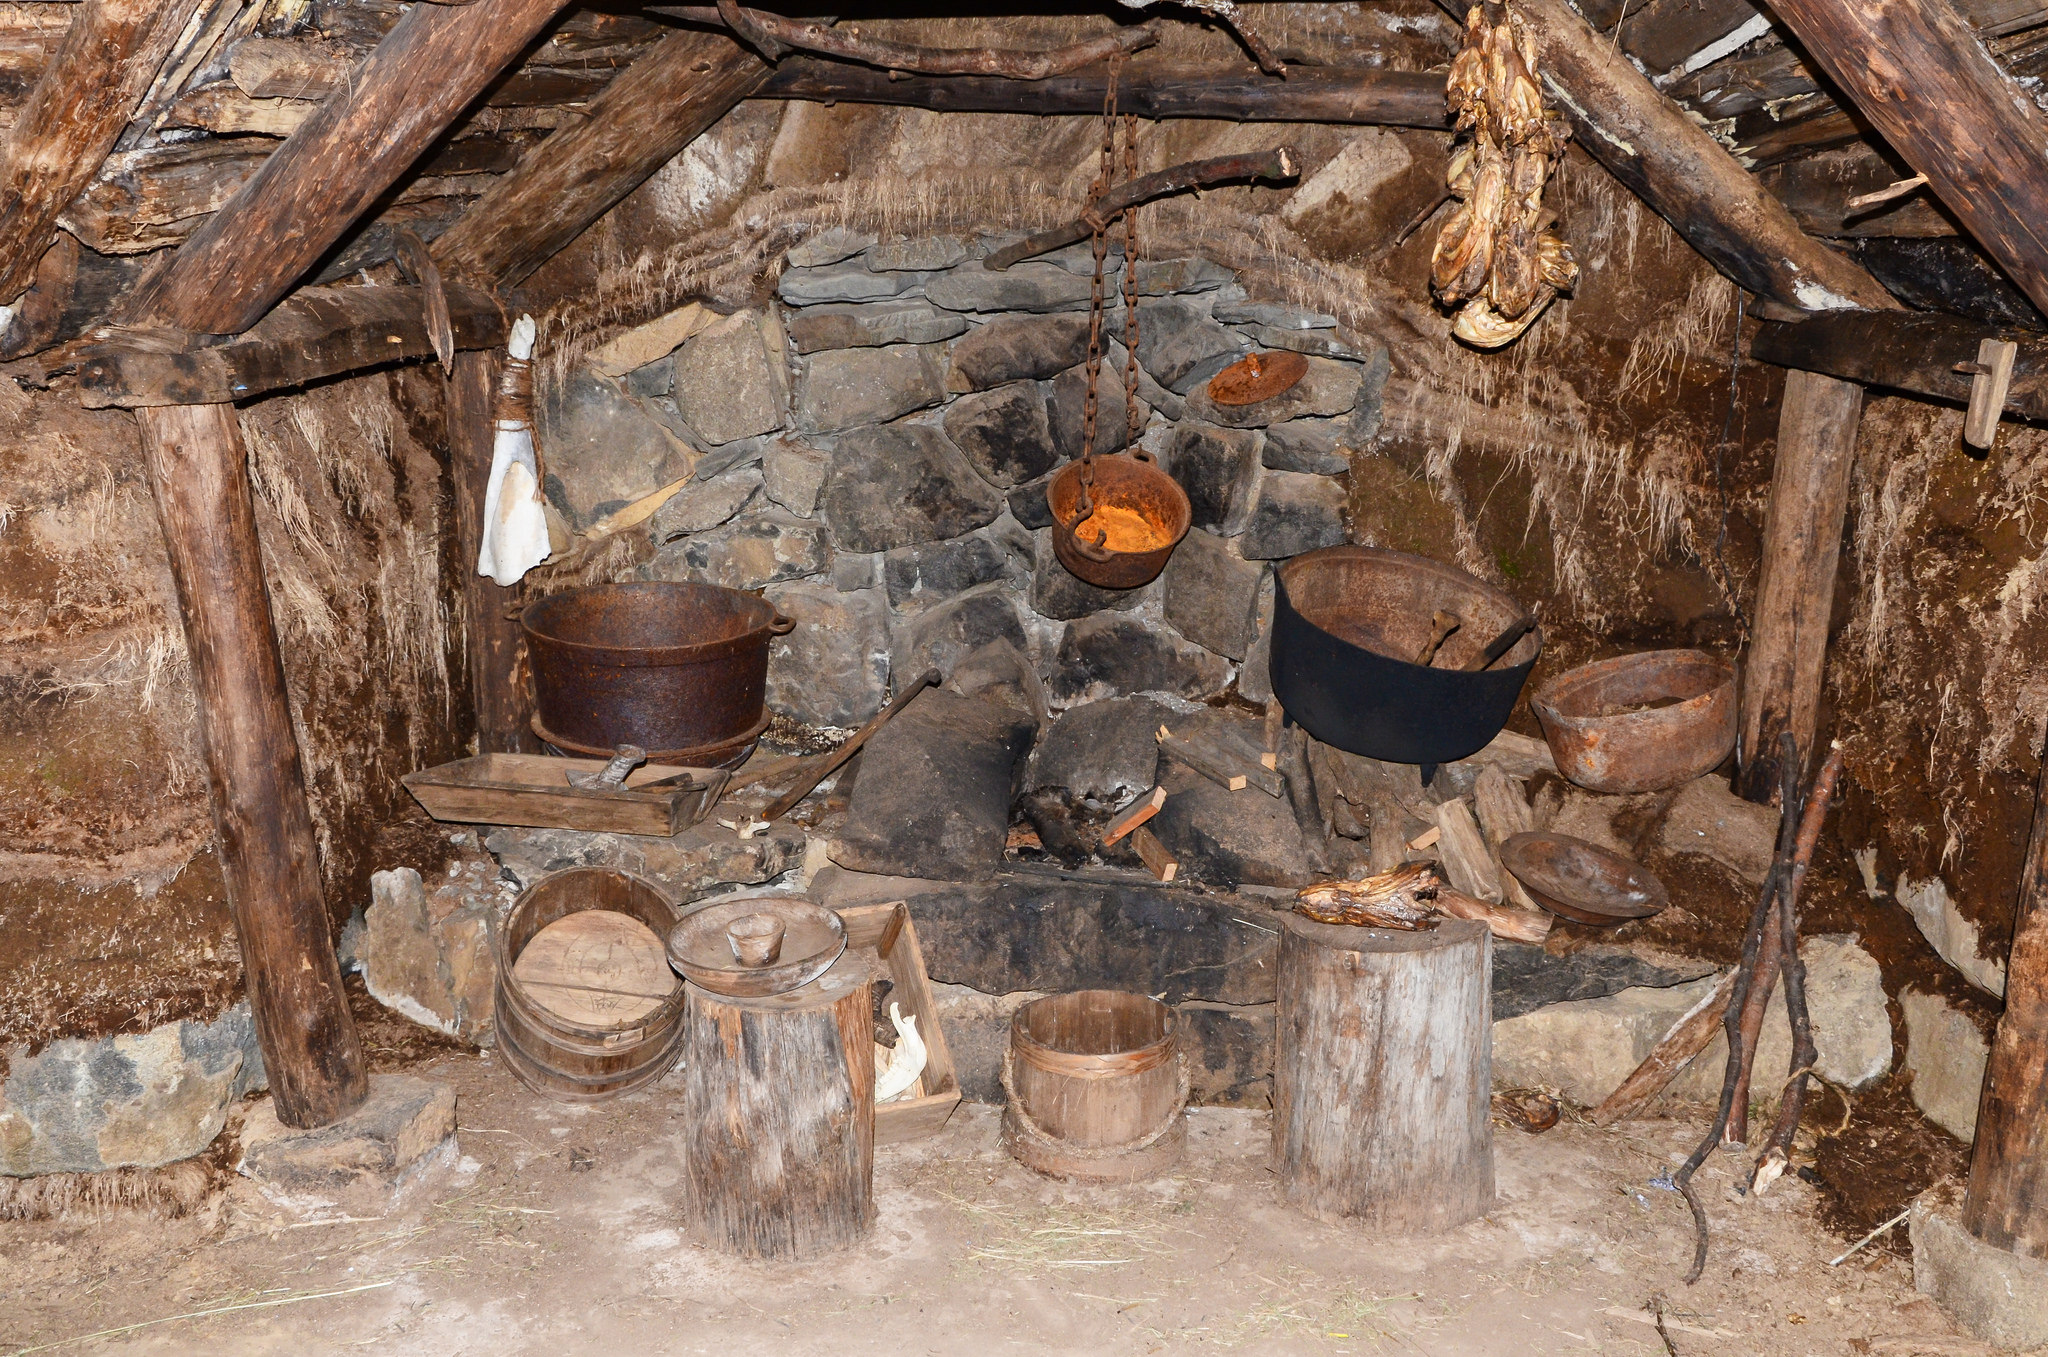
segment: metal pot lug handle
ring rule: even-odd
[[[1107,535],[1106,530],[1099,530],[1096,542],[1092,544],[1083,540],[1077,530],[1077,525],[1059,524],[1059,529],[1066,533],[1075,551],[1085,558],[1100,563],[1107,563],[1113,559],[1114,554],[1105,548]]]
[[[792,631],[796,624],[795,620],[777,612],[767,628],[771,635],[779,636],[787,634]]]

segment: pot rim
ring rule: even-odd
[[[1593,661],[1550,678],[1530,697],[1531,706],[1541,719],[1581,729],[1631,723],[1667,722],[1676,717],[1692,717],[1703,713],[1732,694],[1736,679],[1735,667],[1709,652],[1695,648],[1675,648],[1637,652]],[[1599,714],[1579,714],[1561,709],[1557,703],[1570,700],[1586,686],[1652,661],[1691,661],[1720,672],[1720,678],[1704,691],[1663,708]]]
[[[519,619],[523,633],[530,641],[591,657],[608,657],[611,668],[663,667],[720,658],[729,653],[756,645],[792,629],[795,623],[765,599],[745,591],[693,581],[630,581],[576,587],[537,599],[522,608]],[[534,625],[536,612],[561,599],[602,591],[663,592],[674,590],[717,593],[744,600],[760,613],[760,620],[737,635],[680,645],[646,646],[607,644],[572,640]]]
[[[1302,553],[1280,564],[1273,572],[1277,593],[1297,619],[1333,642],[1378,659],[1419,669],[1413,662],[1356,643],[1330,630],[1296,603],[1288,586],[1289,577],[1324,562],[1348,559],[1383,563],[1422,571],[1475,592],[1514,611],[1517,616],[1530,612],[1514,596],[1460,568],[1430,557],[1390,549],[1346,543]],[[1542,656],[1546,638],[1539,622],[1488,670],[1475,672],[1452,669],[1428,669],[1429,673],[1446,676],[1461,675],[1475,679],[1522,671],[1525,675]],[[1533,647],[1527,659],[1510,663],[1510,657],[1533,641]]]

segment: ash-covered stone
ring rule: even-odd
[[[1259,438],[1255,430],[1229,429],[1191,421],[1177,427],[1167,439],[1161,459],[1165,470],[1179,483],[1190,499],[1192,525],[1229,536],[1243,531],[1250,517],[1259,471]]]
[[[773,441],[764,449],[761,467],[763,487],[768,498],[799,517],[810,517],[815,511],[830,464],[830,453],[797,438],[785,437]]]
[[[778,294],[784,301],[797,306],[882,300],[916,291],[924,282],[925,274],[872,271],[858,260],[820,266],[786,269],[778,284]]]
[[[1054,520],[1046,497],[1046,488],[1058,470],[1056,466],[1053,471],[1012,489],[1005,498],[1010,514],[1023,527],[1034,531],[1050,527]]]
[[[1271,470],[1261,478],[1255,510],[1237,546],[1246,559],[1283,559],[1348,540],[1343,515],[1346,497],[1342,485],[1327,477]]]
[[[1193,528],[1177,547],[1162,573],[1166,619],[1184,636],[1207,649],[1236,660],[1244,660],[1256,638],[1259,598],[1265,567],[1239,558],[1226,540]]]
[[[693,481],[683,487],[655,512],[649,523],[649,532],[657,544],[666,544],[686,536],[707,531],[729,521],[752,499],[763,483],[762,471],[750,463],[713,479]]]
[[[1046,263],[1026,261],[1001,272],[987,271],[978,259],[930,277],[924,291],[933,303],[950,310],[976,313],[1016,311],[1039,313],[1087,307],[1091,294],[1091,280]],[[917,277],[910,274],[891,274],[884,277]]]
[[[1028,713],[1042,725],[1048,717],[1048,702],[1042,678],[1024,654],[1007,639],[997,639],[973,651],[958,661],[946,677],[945,688],[959,696],[977,699]]]
[[[1054,444],[1062,460],[1076,460],[1082,455],[1087,378],[1085,363],[1060,373],[1052,380],[1049,412]],[[1126,446],[1126,408],[1122,369],[1105,360],[1098,383],[1097,419],[1093,451],[1099,457],[1119,451]],[[1141,396],[1137,403],[1137,427],[1142,433],[1152,409]]]
[[[948,383],[950,390],[963,392],[986,389],[1021,380],[1047,379],[1085,360],[1088,347],[1089,319],[1085,316],[1052,315],[1020,317],[1000,317],[979,326],[953,345]]]
[[[899,624],[893,640],[892,672],[907,680],[935,666],[944,677],[965,657],[996,641],[1005,641],[1021,653],[1030,647],[1010,589],[1000,583],[981,586]]]
[[[906,345],[830,350],[810,356],[797,389],[797,427],[810,432],[831,432],[886,422],[944,399],[944,354],[941,345]]]
[[[1201,306],[1180,297],[1142,303],[1138,308],[1139,330],[1138,357],[1145,370],[1168,389],[1183,395],[1250,350],[1244,338],[1209,317]]]
[[[835,546],[847,551],[876,551],[960,536],[994,520],[1004,507],[1001,494],[978,475],[968,461],[939,429],[924,426],[894,425],[854,429],[839,437],[819,505]]]
[[[770,647],[766,697],[768,708],[805,724],[844,727],[857,726],[878,711],[887,699],[889,672],[888,614],[879,591],[840,592],[829,581],[807,580],[768,587],[763,596],[797,625],[787,634],[773,639]]]
[[[866,744],[853,788],[846,822],[832,849],[832,859],[851,870],[952,880],[984,880],[1002,861],[1018,763],[1031,745],[1038,723],[1026,713],[928,688]]]
[[[867,303],[829,304],[803,308],[791,316],[786,327],[798,354],[805,355],[828,349],[941,342],[961,334],[969,327],[965,317],[935,308],[921,298],[903,298]]]
[[[1307,373],[1293,387],[1265,401],[1243,406],[1220,405],[1209,398],[1206,386],[1198,387],[1187,396],[1187,409],[1190,417],[1230,428],[1243,429],[1262,427],[1306,416],[1334,416],[1349,413],[1358,405],[1364,386],[1364,368],[1358,364],[1319,357],[1309,357]]]
[[[1110,611],[1068,623],[1057,652],[1057,665],[1051,686],[1056,699],[1072,703],[1132,692],[1163,692],[1199,701],[1220,694],[1229,683],[1230,666],[1226,660],[1183,639],[1166,627]]]
[[[956,236],[935,236],[878,244],[868,248],[864,261],[870,269],[892,271],[935,271],[949,269],[965,261],[969,255],[968,245]]]
[[[900,611],[911,611],[950,599],[978,585],[1005,578],[1014,572],[1010,551],[984,531],[956,538],[893,549],[883,556],[883,572],[889,604]]]
[[[712,818],[668,838],[523,827],[491,828],[484,843],[522,891],[547,874],[573,867],[602,866],[630,872],[650,880],[680,905],[734,884],[760,884],[801,863],[807,839],[803,830],[783,820],[745,840]]]
[[[780,324],[771,316],[755,309],[728,316],[690,338],[675,356],[671,396],[683,419],[704,443],[721,444],[766,433],[784,426],[788,404],[788,383]]]
[[[793,269],[808,269],[836,263],[862,253],[876,243],[876,234],[837,225],[819,232],[789,249],[786,257],[788,266]]]
[[[1211,312],[1216,320],[1229,324],[1257,325],[1280,329],[1308,331],[1334,328],[1337,324],[1337,318],[1291,305],[1238,298],[1216,300]]]
[[[1156,733],[1160,725],[1179,721],[1182,709],[1156,696],[1132,695],[1079,704],[1066,709],[1045,732],[1034,755],[1026,781],[1027,788],[1053,788],[1108,806],[1120,807],[1156,782],[1159,758]]]
[[[988,481],[1005,489],[1046,473],[1057,461],[1045,400],[1037,382],[1024,380],[960,396],[947,410],[943,422],[947,434]]]
[[[799,519],[777,509],[740,517],[709,531],[684,537],[662,547],[645,569],[646,578],[658,580],[697,580],[743,590],[817,574],[829,564],[831,554],[823,526],[816,521]]]
[[[1035,531],[1030,607],[1041,616],[1062,621],[1077,619],[1105,609],[1128,610],[1135,608],[1149,595],[1147,589],[1114,590],[1098,587],[1073,575],[1058,559],[1053,549],[1051,528]]]

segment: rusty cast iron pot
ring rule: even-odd
[[[1073,575],[1100,588],[1124,590],[1141,587],[1156,578],[1191,525],[1192,510],[1186,494],[1179,484],[1155,465],[1149,452],[1134,450],[1128,454],[1093,458],[1095,481],[1091,496],[1096,504],[1114,504],[1140,513],[1169,539],[1164,546],[1142,553],[1103,552],[1102,559],[1087,553],[1096,549],[1075,539],[1074,527],[1081,517],[1079,511],[1081,462],[1071,462],[1054,476],[1045,493],[1054,522],[1051,538],[1058,561]]]
[[[1278,568],[1270,667],[1271,686],[1289,717],[1318,739],[1350,752],[1392,762],[1430,765],[1462,759],[1484,747],[1505,725],[1542,648],[1540,629],[1525,635],[1490,669],[1475,673],[1463,669],[1526,610],[1514,598],[1455,567],[1419,556],[1363,546],[1336,546],[1300,555]],[[1412,663],[1431,631],[1431,617],[1439,608],[1456,614],[1463,624],[1445,640],[1431,668]]]
[[[607,753],[621,743],[636,744],[660,761],[676,761],[675,755],[736,750],[765,728],[765,682],[770,641],[795,625],[762,599],[739,591],[701,583],[650,582],[602,585],[562,591],[527,606],[521,617],[531,660],[538,711],[535,722],[549,741],[570,750]]]
[[[1679,786],[1714,769],[1732,752],[1738,728],[1734,670],[1702,651],[1666,649],[1588,663],[1550,680],[1531,700],[1561,774],[1579,786],[1605,793],[1647,792]]]

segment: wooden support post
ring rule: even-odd
[[[465,5],[420,4],[407,11],[340,90],[303,123],[222,208],[192,235],[163,269],[137,288],[115,319],[123,323],[154,323],[201,333],[239,333],[256,323],[388,189],[518,55],[563,6],[564,0],[477,0]]]
[[[2048,117],[1994,61],[1972,27],[1949,0],[1901,0],[1872,4],[1827,0],[1774,0],[1772,9],[1890,145],[1921,175],[1947,208],[2037,306],[2048,310],[2048,180],[2042,173],[2042,148],[2048,144]]]
[[[465,632],[479,753],[538,752],[528,724],[529,709],[523,676],[523,638],[520,624],[509,612],[523,597],[520,586],[502,587],[475,569],[482,536],[484,499],[493,454],[496,359],[489,352],[467,351],[457,354],[449,374],[446,409],[460,566],[464,580]]]
[[[1863,392],[1856,384],[1797,370],[1787,373],[1778,434],[1776,462],[1766,522],[1762,565],[1748,657],[1743,665],[1737,791],[1747,799],[1767,804],[1777,787],[1779,734],[1790,729],[1803,752],[1814,748],[1830,616]]]
[[[57,218],[90,183],[148,91],[162,63],[196,5],[196,0],[89,0],[78,6],[60,46],[23,103],[0,149],[0,303],[12,304],[28,288],[51,241]]]
[[[722,33],[681,31],[667,37],[624,69],[590,104],[586,119],[549,137],[546,144],[495,183],[433,246],[432,255],[447,271],[502,285],[522,281],[759,86],[770,70],[759,58]]]
[[[160,407],[136,412],[184,622],[221,866],[240,941],[245,983],[278,1116],[289,1127],[325,1126],[356,1108],[367,1095],[367,1066],[344,995],[322,891],[315,840],[267,597],[243,442],[231,405]]]
[[[2007,972],[2005,1008],[1995,1033],[1981,1096],[1963,1217],[1965,1228],[1985,1243],[2032,1258],[2048,1258],[2048,749],[2044,749],[2032,828],[2022,876]]]

